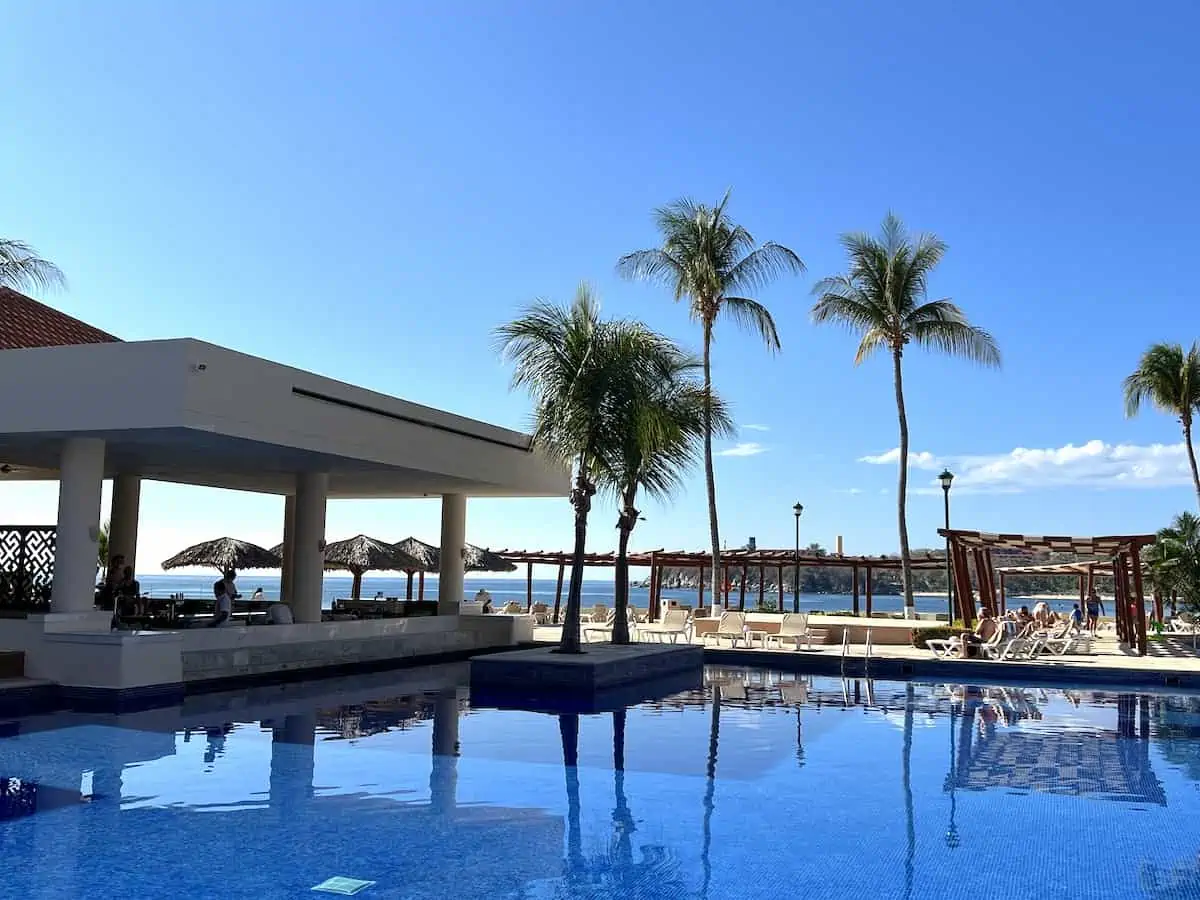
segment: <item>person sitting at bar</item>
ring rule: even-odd
[[[124,566],[120,581],[115,585],[114,594],[117,606],[122,615],[142,615],[142,603],[139,583],[134,577],[134,569],[130,566]]]
[[[236,571],[231,568],[223,572],[223,577],[214,583],[213,587],[216,603],[214,620],[209,623],[209,627],[220,627],[230,622],[232,617],[233,601],[241,596],[236,592]]]

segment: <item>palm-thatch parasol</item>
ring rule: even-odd
[[[420,582],[419,595],[423,598],[424,571],[437,571],[440,567],[440,548],[412,537],[396,543],[395,547],[419,560],[423,564],[419,568],[405,569],[408,575],[408,599],[412,598],[412,578],[415,571],[420,573]],[[467,543],[464,547],[464,571],[484,571],[507,572],[516,570],[516,566],[491,551]]]
[[[362,575],[367,571],[405,571],[422,567],[421,561],[393,545],[360,534],[349,539],[328,544],[325,550],[325,568],[349,570],[353,574],[352,599],[360,599]]]
[[[232,569],[281,568],[282,562],[278,554],[251,543],[227,537],[223,537],[194,545],[184,550],[162,563],[163,570],[192,566],[213,567],[221,571]]]

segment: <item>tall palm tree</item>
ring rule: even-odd
[[[598,302],[587,285],[581,285],[571,306],[566,308],[542,301],[533,304],[514,321],[498,328],[495,334],[502,357],[514,364],[512,386],[527,389],[534,400],[533,444],[548,456],[573,468],[574,476],[570,499],[575,519],[574,556],[560,651],[566,653],[583,653],[580,637],[580,609],[588,519],[600,461],[614,457],[619,435],[613,424],[624,397],[645,393],[645,385],[662,378],[671,343],[639,323],[624,320],[601,320]]]
[[[676,301],[688,298],[692,318],[701,323],[703,339],[702,359],[704,387],[711,397],[711,344],[715,323],[722,317],[732,318],[737,324],[759,334],[772,352],[781,346],[774,320],[764,305],[744,295],[760,290],[781,274],[804,272],[804,263],[791,249],[773,242],[757,244],[749,231],[732,220],[726,209],[730,195],[728,191],[717,205],[710,207],[685,197],[655,211],[655,220],[661,239],[660,247],[628,253],[618,261],[617,271],[625,277],[663,284],[671,290]],[[704,457],[712,556],[712,586],[720,585],[720,545],[712,451],[713,409],[711,402],[705,414]]]
[[[618,505],[618,549],[615,565],[615,615],[612,643],[629,644],[627,614],[629,597],[628,550],[630,536],[640,516],[636,504],[640,489],[656,499],[664,500],[682,484],[683,474],[697,462],[697,445],[705,433],[707,391],[694,377],[702,364],[673,345],[664,345],[659,365],[664,377],[641,385],[643,391],[626,394],[616,406],[614,427],[617,439],[612,454],[598,460],[597,485],[613,495]],[[717,434],[733,434],[733,423],[723,402],[713,395],[711,426]]]
[[[856,366],[880,348],[891,352],[899,428],[898,520],[905,613],[911,617],[914,607],[910,549],[906,521],[906,506],[909,435],[903,390],[902,359],[906,344],[913,343],[989,366],[1000,366],[1000,353],[991,334],[969,323],[961,309],[947,298],[928,300],[927,279],[945,254],[946,245],[932,233],[911,237],[899,218],[889,212],[878,238],[855,232],[841,237],[850,265],[845,273],[823,279],[812,290],[818,298],[811,315],[816,323],[838,323],[862,335],[855,359]]]
[[[24,242],[13,239],[0,238],[0,287],[7,287],[20,290],[39,289],[48,289],[60,287],[66,282],[61,271],[52,263],[39,257],[34,249]]]
[[[1200,502],[1200,477],[1192,437],[1193,418],[1200,410],[1200,344],[1194,343],[1187,352],[1180,344],[1159,343],[1152,346],[1143,354],[1135,371],[1124,380],[1125,411],[1128,418],[1136,415],[1144,402],[1149,402],[1162,411],[1177,417],[1181,423],[1195,490]]]

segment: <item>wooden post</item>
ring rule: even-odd
[[[424,597],[424,570],[418,572],[418,599],[423,601]]]
[[[413,597],[413,584],[414,572],[410,570],[407,573],[407,580],[406,599],[410,601]]]
[[[1143,576],[1139,548],[1135,542],[1131,547],[1131,561],[1133,580],[1133,609],[1136,622],[1136,635],[1139,655],[1144,656],[1148,654],[1148,641]]]
[[[759,569],[758,600],[758,606],[761,610],[765,603],[765,566],[760,564]]]
[[[1001,572],[999,574],[999,592],[1000,612],[1002,616],[1006,611],[1006,577],[1005,573]]]
[[[564,579],[565,563],[560,562],[557,578],[556,590],[552,622],[556,625],[559,621],[563,583]]]
[[[747,567],[744,563],[741,569],[741,580],[739,588],[739,611],[745,612],[745,599],[746,589]]]
[[[528,614],[531,610],[533,599],[533,563],[528,561],[527,566],[527,612]]]
[[[866,579],[865,594],[865,607],[867,619],[872,616],[873,608],[873,588],[872,567],[868,565],[865,572]]]
[[[952,554],[953,572],[955,580],[956,611],[966,628],[971,628],[974,620],[970,578],[967,549],[957,544],[952,544]]]
[[[1114,614],[1118,642],[1129,643],[1125,630],[1125,620],[1126,616],[1123,611],[1126,606],[1125,575],[1123,555],[1118,555],[1113,562],[1114,584]]]
[[[778,599],[777,612],[782,614],[784,610],[783,604],[784,602],[784,567],[781,563],[778,567]]]
[[[657,598],[657,581],[658,575],[657,556],[655,552],[650,553],[650,567],[649,594],[647,616],[649,622],[658,621],[659,613]]]
[[[859,571],[857,565],[852,566],[852,583],[853,615],[858,616],[860,612],[859,589]]]
[[[725,610],[729,610],[729,593],[730,589],[729,576],[729,569],[727,564],[722,567],[722,583],[721,587],[722,597],[722,605]]]
[[[697,607],[694,614],[699,615],[704,606],[704,574],[705,568],[702,563],[699,567],[698,588],[698,594]]]

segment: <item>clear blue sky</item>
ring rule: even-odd
[[[1193,278],[1198,140],[1194,4],[997,4],[989,11],[956,4],[505,3],[175,4],[132,3],[11,3],[0,36],[0,79],[5,85],[0,233],[29,241],[68,273],[71,289],[49,301],[127,339],[194,336],[507,426],[524,426],[529,408],[490,349],[490,330],[536,296],[567,300],[581,278],[595,282],[611,314],[633,315],[695,347],[699,333],[660,289],[620,282],[612,267],[621,253],[654,244],[651,208],[685,194],[712,201],[732,185],[734,214],[759,238],[786,242],[806,260],[810,275],[778,283],[760,297],[776,314],[784,351],[772,359],[751,336],[719,328],[715,380],[744,425],[742,455],[721,456],[716,476],[726,542],[791,546],[793,501],[804,502],[803,539],[831,544],[842,533],[849,552],[895,550],[895,465],[859,461],[896,447],[895,409],[887,361],[852,367],[853,340],[809,323],[811,283],[842,268],[839,232],[874,229],[888,209],[946,239],[951,249],[932,286],[996,335],[1006,358],[1001,373],[911,352],[905,363],[914,452],[928,454],[913,483],[927,489],[943,461],[962,474],[954,505],[956,524],[987,529],[1087,533],[1153,529],[1194,502],[1183,473],[1177,422],[1156,413],[1125,421],[1119,383],[1152,340],[1192,341],[1200,331]],[[144,489],[140,569],[193,540],[228,533],[268,543],[279,538],[280,499],[153,485]],[[566,501],[474,501],[468,539],[493,546],[566,547],[571,533]],[[332,503],[328,536],[437,537],[437,506],[428,502]],[[707,533],[701,479],[666,509],[648,504],[634,546],[703,547]],[[4,491],[5,520],[54,521],[54,485]],[[936,491],[909,500],[914,545],[934,545],[942,500]],[[593,548],[612,548],[614,514],[604,505],[593,516]],[[449,359],[455,379],[434,375]]]

